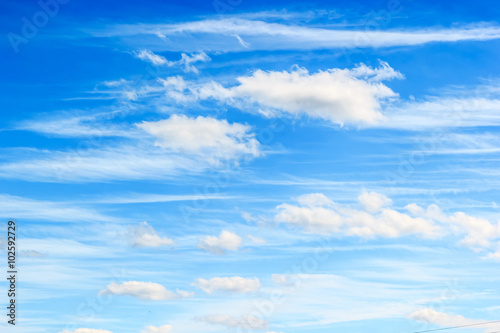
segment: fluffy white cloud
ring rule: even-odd
[[[156,247],[168,245],[175,245],[175,243],[172,239],[165,237],[159,236],[157,232],[147,222],[143,222],[138,226],[130,230],[130,241],[132,246],[141,247]]]
[[[332,69],[311,74],[306,69],[297,67],[292,71],[255,71],[252,76],[238,78],[239,85],[230,89],[232,96],[247,99],[258,104],[261,108],[281,111],[296,115],[304,114],[312,118],[318,118],[338,124],[350,123],[362,125],[375,124],[383,118],[381,111],[381,102],[388,98],[397,96],[392,90],[378,81],[384,79],[401,78],[401,74],[393,70],[387,63],[383,63],[382,67],[374,69],[365,65],[359,66],[351,70],[347,69]]]
[[[161,284],[148,282],[128,281],[121,284],[115,283],[108,285],[106,289],[100,292],[106,294],[127,295],[144,300],[151,300],[158,301],[192,297],[193,293],[180,290],[173,292],[168,290],[163,286]]]
[[[208,280],[201,278],[197,279],[193,284],[209,294],[219,291],[223,291],[240,293],[244,293],[251,292],[259,290],[261,285],[258,278],[229,277],[216,277]]]
[[[380,122],[384,118],[381,112],[382,103],[398,95],[379,81],[399,78],[403,78],[402,74],[396,71],[385,62],[381,62],[380,68],[373,68],[363,64],[351,69],[342,69],[336,68],[309,74],[307,69],[296,66],[290,71],[266,71],[258,70],[249,76],[242,76],[237,78],[238,84],[233,87],[224,87],[215,82],[198,83],[194,82],[187,82],[182,78],[177,76],[159,80],[166,90],[167,96],[179,103],[193,102],[209,99],[215,99],[247,110],[249,103],[268,116],[277,116],[282,112],[294,115],[303,115],[337,124],[374,125]]]
[[[384,195],[376,192],[368,192],[364,191],[358,198],[359,201],[363,206],[367,212],[371,213],[375,213],[379,212],[381,208],[385,206],[389,206],[392,204],[392,200],[388,198]]]
[[[172,326],[170,325],[164,325],[159,327],[151,326],[147,326],[145,329],[141,330],[141,333],[170,333],[172,329]]]
[[[434,237],[439,235],[440,228],[433,221],[419,217],[415,218],[392,209],[384,208],[379,212],[381,206],[390,203],[389,199],[378,193],[372,192],[361,195],[359,199],[364,206],[378,214],[371,214],[365,211],[353,209],[336,204],[324,196],[319,194],[308,195],[298,198],[299,205],[282,204],[276,208],[280,211],[275,217],[275,221],[302,228],[307,232],[312,233],[330,234],[335,233],[350,236],[358,236],[366,238],[377,237],[398,237],[406,235],[419,235],[425,237]]]
[[[241,237],[234,233],[223,230],[219,236],[207,236],[201,239],[198,244],[198,248],[219,255],[223,254],[227,251],[235,251],[239,249],[242,245],[242,241]]]
[[[237,159],[243,156],[260,156],[259,143],[255,138],[254,134],[250,133],[250,126],[237,123],[230,124],[225,120],[219,120],[214,118],[198,116],[197,118],[191,118],[184,115],[172,115],[169,119],[153,122],[143,122],[136,125],[140,128],[157,138],[156,145],[170,150],[176,152],[202,156],[213,163],[217,163],[223,160]]]
[[[112,333],[111,331],[99,329],[81,328],[71,331],[64,330],[60,332],[63,333]]]
[[[414,203],[408,204],[404,208],[408,213],[391,208],[392,200],[381,193],[364,191],[357,198],[364,210],[353,209],[350,205],[342,205],[334,202],[322,194],[318,193],[307,194],[296,198],[297,204],[291,204],[285,203],[277,206],[278,213],[274,216],[275,221],[303,229],[306,233],[335,234],[345,236],[356,236],[365,238],[384,237],[392,238],[413,235],[429,238],[435,238],[452,234],[460,237],[458,244],[472,248],[476,250],[491,251],[486,257],[495,260],[500,258],[500,220],[494,223],[484,218],[473,217],[463,212],[457,212],[447,215],[436,205],[431,203],[426,209]]]
[[[462,212],[458,212],[449,217],[451,221],[459,232],[465,233],[465,237],[461,242],[463,245],[473,247],[489,247],[492,240],[500,238],[500,221],[494,224],[487,220],[482,218],[478,218],[470,216]]]
[[[213,324],[219,325],[230,328],[238,328],[250,330],[259,330],[266,329],[269,325],[268,321],[259,319],[259,318],[253,316],[247,315],[239,317],[234,317],[227,315],[210,315],[212,316],[199,317],[198,320]]]

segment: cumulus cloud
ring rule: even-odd
[[[214,254],[221,255],[228,251],[237,251],[242,245],[242,241],[241,237],[234,233],[223,230],[219,236],[207,236],[201,239],[198,244],[198,248],[210,252]]]
[[[256,139],[249,126],[237,123],[230,124],[225,120],[219,120],[214,118],[198,116],[197,118],[191,118],[184,115],[172,115],[169,119],[153,122],[143,122],[136,125],[157,139],[156,145],[177,152],[206,157],[213,163],[217,163],[223,160],[237,159],[243,156],[260,156],[259,143]]]
[[[258,104],[261,108],[281,111],[296,115],[306,115],[312,118],[318,118],[337,124],[342,124],[346,123],[364,125],[374,124],[383,118],[381,111],[381,102],[389,98],[398,96],[390,89],[378,81],[403,77],[400,73],[392,69],[387,63],[383,63],[382,67],[374,69],[365,65],[361,65],[351,70],[347,69],[331,69],[310,74],[305,68],[296,67],[293,71],[267,71],[258,70],[250,76],[237,78],[240,84],[230,90],[233,96],[247,99]]]
[[[147,222],[143,222],[138,226],[131,229],[129,234],[130,240],[131,245],[137,247],[157,247],[169,245],[175,245],[175,243],[172,239],[165,237],[159,236],[157,232]]]
[[[247,315],[239,317],[234,317],[227,315],[210,315],[212,316],[199,317],[198,320],[212,324],[223,326],[229,328],[238,328],[250,330],[260,330],[268,328],[269,322],[258,318],[253,316]]]
[[[463,245],[473,247],[489,247],[492,240],[500,238],[500,221],[494,224],[485,219],[470,216],[462,212],[457,212],[450,217],[451,221],[458,230],[458,232],[465,233],[465,237],[461,242]]]
[[[367,212],[372,213],[376,213],[380,211],[382,207],[386,206],[390,206],[392,204],[392,200],[388,198],[384,195],[376,192],[368,192],[364,191],[358,198],[359,201],[363,206]]]
[[[181,59],[176,61],[169,61],[164,57],[160,55],[156,54],[149,50],[144,49],[133,53],[138,58],[142,60],[150,63],[156,66],[166,66],[170,67],[175,66],[182,66],[184,71],[187,72],[199,73],[198,69],[192,64],[199,62],[206,62],[211,60],[206,53],[202,52],[197,53],[193,53],[190,55],[183,53],[181,55]]]
[[[81,328],[79,328],[72,331],[64,330],[60,332],[62,333],[112,333],[111,331],[100,329]]]
[[[170,333],[172,330],[172,326],[170,325],[164,325],[159,327],[151,326],[147,326],[145,329],[141,330],[141,333]]]
[[[387,237],[392,238],[407,235],[419,235],[425,237],[437,237],[441,228],[432,221],[419,217],[413,217],[389,208],[385,208],[378,212],[383,205],[390,203],[389,199],[378,193],[372,192],[361,195],[359,199],[363,205],[376,214],[343,206],[335,204],[325,196],[321,194],[311,194],[297,198],[299,205],[283,204],[277,207],[279,213],[274,217],[277,222],[299,227],[309,233],[331,234],[335,233],[350,236],[357,236],[366,238],[379,237]]]
[[[283,203],[277,207],[277,213],[274,217],[276,222],[300,228],[307,233],[332,234],[344,236],[356,236],[364,238],[370,238],[381,237],[392,238],[415,235],[427,238],[435,238],[452,234],[460,237],[457,244],[481,251],[489,251],[487,258],[494,259],[500,259],[500,219],[495,223],[484,218],[474,217],[462,212],[446,214],[436,205],[431,203],[426,209],[414,203],[406,205],[402,211],[391,208],[392,200],[381,193],[363,191],[357,198],[363,209],[361,210],[353,208],[349,205],[335,203],[323,194],[319,193],[306,194],[295,199],[297,204]]]
[[[394,98],[398,95],[380,81],[399,78],[403,78],[402,74],[396,71],[385,62],[381,62],[380,66],[375,68],[362,64],[350,69],[343,69],[337,68],[311,73],[307,69],[296,66],[289,71],[269,71],[257,70],[249,76],[242,76],[237,78],[238,84],[232,87],[224,87],[218,83],[212,81],[203,83],[187,82],[181,77],[171,77],[159,80],[167,91],[167,96],[178,102],[184,103],[210,99],[220,100],[233,106],[248,109],[249,104],[269,116],[277,116],[284,112],[296,116],[306,115],[311,118],[324,120],[336,124],[353,124],[363,126],[374,125],[378,123],[384,118],[381,111],[382,104],[386,101]]]
[[[180,290],[176,290],[176,292],[169,291],[163,286],[161,284],[149,282],[128,281],[121,284],[117,283],[113,283],[107,286],[107,288],[100,292],[104,294],[126,295],[138,298],[144,300],[155,300],[153,301],[169,300],[192,297],[193,293]]]
[[[261,286],[260,282],[258,278],[229,277],[228,277],[216,277],[208,280],[201,278],[197,279],[192,285],[196,286],[200,288],[204,291],[209,294],[220,291],[229,292],[242,293],[246,293],[255,291],[259,290]]]

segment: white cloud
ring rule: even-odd
[[[198,320],[203,321],[208,323],[222,326],[230,328],[238,328],[250,330],[259,330],[266,329],[269,325],[268,321],[260,319],[256,317],[248,315],[243,316],[239,317],[234,317],[227,315],[210,315],[212,316],[199,317]]]
[[[112,333],[111,331],[100,329],[78,328],[80,329],[74,329],[76,330],[72,331],[63,330],[62,333]]]
[[[155,300],[153,301],[169,300],[192,297],[193,293],[180,290],[173,292],[168,290],[163,286],[161,284],[149,282],[128,281],[121,284],[115,283],[108,285],[106,289],[101,292],[105,294],[127,295],[144,300]]]
[[[279,72],[258,70],[251,76],[238,78],[239,85],[230,89],[232,96],[247,99],[265,109],[274,109],[296,115],[304,114],[312,118],[317,118],[338,124],[351,123],[361,125],[370,125],[382,121],[381,102],[389,98],[398,96],[392,90],[378,81],[384,79],[398,78],[402,75],[395,71],[385,62],[382,67],[375,69],[362,65],[351,70],[347,69],[332,69],[311,74],[306,69],[297,67],[292,72],[285,71]]]
[[[473,217],[462,212],[458,212],[450,216],[450,220],[460,233],[465,233],[465,237],[461,242],[464,246],[485,248],[490,246],[492,240],[500,238],[500,220],[495,224],[493,224],[486,219]]]
[[[118,141],[112,144],[103,143],[95,148],[78,148],[61,151],[16,148],[11,155],[8,163],[0,164],[0,177],[47,182],[66,182],[71,181],[84,182],[108,180],[151,179],[163,179],[176,177],[180,174],[204,172],[208,167],[221,167],[225,164],[237,164],[242,160],[247,160],[261,155],[260,146],[249,126],[208,117],[189,118],[183,115],[173,115],[168,119],[155,122],[144,122],[137,125],[139,133],[133,142]],[[157,145],[153,145],[155,137]]]
[[[228,251],[237,251],[242,245],[242,241],[241,237],[234,233],[223,230],[219,236],[207,236],[201,239],[198,244],[198,248],[216,254],[221,255]]]
[[[218,291],[222,291],[240,293],[246,293],[256,291],[258,291],[261,285],[258,278],[229,277],[216,277],[208,280],[201,278],[197,279],[192,285],[196,286],[200,288],[207,293],[211,294]]]
[[[230,124],[225,120],[219,120],[214,118],[198,116],[197,118],[190,118],[184,115],[172,115],[169,119],[153,122],[143,122],[136,125],[140,128],[152,135],[157,139],[156,144],[161,147],[175,152],[202,156],[214,163],[218,163],[222,160],[226,160],[237,159],[245,155],[256,156],[260,156],[259,147],[259,143],[251,132],[249,126],[237,123]]]
[[[171,239],[164,237],[159,236],[157,232],[147,222],[143,222],[138,226],[131,229],[130,234],[131,239],[130,239],[132,246],[141,247],[156,247],[170,245],[175,245],[175,242]]]
[[[169,62],[166,58],[160,55],[154,54],[152,51],[148,50],[142,50],[135,52],[134,55],[141,60],[149,62],[156,66],[158,66],[167,65]]]
[[[247,236],[250,241],[251,242],[255,244],[266,244],[266,240],[264,238],[252,236],[253,235],[249,235]]]
[[[419,235],[425,237],[436,237],[441,229],[431,220],[427,220],[419,217],[414,218],[389,208],[384,208],[377,214],[373,215],[367,212],[348,208],[338,205],[333,206],[332,202],[323,198],[314,205],[305,205],[299,203],[309,203],[311,195],[307,195],[308,200],[298,197],[299,205],[282,204],[276,208],[280,211],[274,218],[278,222],[302,228],[307,232],[312,233],[330,234],[335,233],[350,236],[357,236],[367,238],[378,237],[398,237],[406,235]],[[377,213],[383,204],[389,204],[389,199],[375,192],[360,196],[362,202],[369,204],[368,208]],[[315,197],[321,197],[317,193]]]
[[[356,236],[364,238],[384,237],[392,238],[415,235],[427,238],[436,238],[452,234],[460,237],[457,244],[481,251],[492,251],[486,257],[492,259],[500,258],[500,233],[500,219],[495,224],[484,218],[474,217],[462,212],[457,212],[447,215],[436,204],[431,204],[425,209],[414,203],[408,204],[404,208],[410,215],[392,208],[392,200],[379,193],[365,191],[357,198],[365,210],[354,209],[348,205],[342,205],[334,202],[322,194],[317,193],[309,194],[296,198],[298,204],[294,205],[286,203],[277,206],[278,211],[274,218],[276,222],[283,223],[289,226],[301,228],[305,233],[334,234],[345,236]]]
[[[185,53],[181,53],[181,59],[176,61],[168,61],[165,57],[156,54],[149,50],[141,50],[134,53],[136,57],[144,61],[150,62],[152,64],[156,66],[166,66],[170,67],[175,66],[183,66],[184,72],[192,72],[198,74],[199,72],[197,68],[193,64],[197,62],[206,62],[211,60],[206,53],[202,52],[196,53],[189,55]]]
[[[97,149],[83,149],[63,151],[42,151],[35,150],[23,153],[10,163],[0,164],[0,177],[20,179],[31,181],[50,182],[91,182],[107,180],[154,179],[156,180],[170,178],[187,172],[196,173],[206,169],[208,165],[197,159],[168,151],[159,147],[153,147],[149,144],[137,143],[133,145],[123,145],[107,146]]]
[[[460,315],[453,315],[435,311],[428,308],[426,308],[412,313],[407,317],[410,319],[426,323],[438,325],[444,327],[448,327],[466,325],[476,324],[485,321],[479,320],[469,319],[464,317]]]
[[[137,47],[145,47],[160,51],[196,51],[201,49],[216,51],[277,50],[338,49],[391,47],[396,46],[414,46],[434,42],[484,41],[500,38],[500,30],[498,26],[475,25],[464,26],[445,29],[429,27],[422,29],[385,31],[381,30],[353,30],[331,29],[316,25],[312,27],[274,23],[236,18],[225,18],[169,24],[116,25],[105,29],[89,31],[93,35],[99,37],[109,37],[128,36],[126,41]],[[247,42],[242,44],[233,36],[238,36]],[[154,36],[153,38],[144,38],[144,34]]]
[[[92,209],[77,206],[73,204],[62,202],[55,202],[43,200],[36,200],[4,194],[0,194],[0,216],[13,219],[32,219],[59,222],[111,222],[117,220],[112,217],[103,215]]]
[[[308,194],[302,195],[296,199],[298,203],[304,206],[313,207],[330,206],[334,204],[330,199],[323,194],[321,193],[310,193],[312,194]]]
[[[170,333],[172,330],[172,326],[170,325],[164,325],[159,327],[151,326],[147,326],[145,329],[141,330],[141,333]]]
[[[382,207],[389,206],[392,204],[392,200],[388,198],[384,195],[376,192],[369,192],[363,191],[363,192],[358,198],[358,199],[368,213],[375,213],[379,212]]]
[[[386,128],[394,128],[419,131],[428,129],[491,126],[500,126],[500,118],[497,111],[500,107],[500,83],[498,79],[489,79],[478,85],[470,86],[454,86],[440,89],[435,95],[425,96],[417,100],[411,100],[386,106],[384,111],[385,119],[377,125]],[[466,152],[472,150],[495,151],[495,136],[482,133],[465,135],[461,134],[446,133],[446,135],[441,134],[436,137],[431,137],[433,146],[440,144],[454,145],[455,150]],[[439,149],[430,149],[437,151],[434,153],[440,153]]]
[[[307,69],[296,66],[290,71],[267,71],[257,70],[252,75],[238,77],[236,86],[227,88],[213,81],[201,83],[193,82],[187,82],[182,78],[177,76],[159,80],[166,90],[167,96],[179,103],[195,102],[208,99],[215,99],[243,109],[248,110],[249,104],[269,116],[277,116],[282,112],[297,116],[303,115],[337,124],[375,125],[384,118],[381,112],[382,104],[398,95],[379,81],[397,78],[403,78],[402,74],[394,70],[386,62],[382,62],[379,68],[373,68],[362,64],[350,69],[342,69],[336,68],[309,74]]]

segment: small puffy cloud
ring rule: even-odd
[[[193,293],[179,290],[175,292],[168,290],[163,286],[161,284],[148,282],[128,281],[121,284],[115,283],[108,285],[106,289],[100,292],[104,294],[126,295],[138,298],[144,300],[152,300],[156,301],[167,300],[192,297]]]
[[[435,311],[428,308],[427,308],[411,313],[407,318],[417,321],[437,325],[445,327],[454,326],[468,325],[478,323],[483,321],[479,320],[469,319],[459,315],[453,315]]]
[[[261,286],[260,282],[258,278],[229,277],[216,277],[209,280],[204,279],[200,278],[195,281],[192,285],[196,286],[200,288],[204,291],[209,294],[220,291],[226,292],[243,293],[258,291]]]
[[[223,326],[229,328],[239,328],[249,330],[262,330],[268,328],[269,322],[258,318],[253,316],[247,315],[239,317],[235,317],[227,315],[210,315],[212,316],[199,317],[198,320],[212,324],[217,325]]]
[[[159,236],[157,232],[147,222],[143,222],[138,226],[131,229],[129,234],[130,240],[131,245],[137,247],[157,247],[169,245],[175,245],[175,243],[172,239],[165,237]]]
[[[218,255],[222,255],[227,251],[237,251],[242,245],[242,241],[241,237],[234,233],[223,230],[219,236],[207,236],[201,239],[198,244],[198,248]]]
[[[111,331],[99,329],[81,328],[71,331],[65,330],[61,331],[61,333],[112,333]]]
[[[388,198],[384,195],[376,192],[368,192],[364,191],[358,198],[359,201],[363,206],[366,211],[370,213],[376,213],[380,211],[382,207],[389,206],[392,204],[392,200]]]
[[[382,63],[382,67],[374,69],[365,65],[360,65],[352,69],[332,69],[311,74],[306,69],[297,67],[289,72],[266,71],[258,70],[251,76],[238,78],[239,85],[230,89],[233,97],[244,98],[256,103],[262,108],[278,110],[295,115],[304,114],[312,118],[318,118],[337,124],[343,124],[372,125],[383,119],[381,112],[381,104],[384,100],[398,96],[392,90],[378,81],[402,77],[401,73],[395,71],[386,63]]]
[[[391,203],[390,199],[377,192],[364,193],[358,198],[363,204],[366,209],[372,212],[363,211],[336,204],[325,196],[318,194],[312,194],[298,198],[298,206],[285,203],[277,207],[279,213],[274,217],[277,222],[301,228],[306,232],[311,233],[330,234],[334,233],[349,236],[357,236],[365,238],[382,237],[393,238],[408,235],[419,235],[425,237],[437,237],[441,229],[432,220],[419,217],[413,217],[389,208],[380,208]]]
[[[184,115],[172,115],[169,119],[153,122],[143,122],[136,125],[156,138],[156,145],[170,150],[176,152],[199,156],[214,164],[227,160],[236,160],[244,156],[252,156],[256,157],[260,155],[259,144],[251,130],[250,126],[237,123],[230,124],[225,120],[219,120],[214,118],[198,116],[197,118],[191,118]]]
[[[141,330],[141,333],[170,333],[172,330],[172,326],[170,325],[164,325],[159,327],[151,326],[147,326],[145,329]]]

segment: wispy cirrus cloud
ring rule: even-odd
[[[0,215],[6,218],[17,219],[30,219],[60,222],[111,222],[119,220],[113,217],[104,215],[93,209],[84,207],[70,203],[64,202],[57,202],[45,200],[38,200],[22,197],[14,196],[6,194],[0,194]]]
[[[238,317],[227,315],[209,315],[211,316],[198,317],[197,319],[204,322],[215,325],[223,326],[227,328],[237,328],[249,330],[260,330],[268,328],[269,324],[268,320],[263,320],[259,318],[254,316],[246,315]]]
[[[145,49],[134,52],[134,54],[137,58],[150,63],[156,66],[165,66],[170,67],[177,66],[181,66],[186,73],[192,72],[198,74],[199,72],[197,68],[193,64],[197,62],[206,62],[211,60],[206,53],[202,52],[196,53],[189,55],[185,53],[181,54],[181,60],[171,61],[167,60],[166,58],[160,55],[156,54],[149,50]]]
[[[279,23],[270,23],[260,20],[252,20],[232,17],[232,18],[213,19],[169,24],[139,24],[117,25],[101,29],[97,28],[87,30],[88,34],[97,37],[121,37],[128,43],[138,47],[146,48],[156,51],[196,51],[200,50],[223,51],[245,51],[249,48],[253,50],[285,50],[371,48],[402,46],[415,46],[435,42],[447,43],[465,41],[486,41],[500,38],[500,27],[493,25],[464,25],[460,27],[446,28],[429,27],[425,29],[384,30],[352,30],[332,29],[320,26],[294,25]],[[234,36],[236,35],[245,40],[249,45],[243,46]]]
[[[81,182],[111,180],[150,179],[164,179],[182,174],[195,174],[211,168],[237,164],[244,159],[252,159],[261,156],[261,147],[250,126],[209,117],[199,116],[195,118],[182,115],[172,115],[168,119],[137,123],[136,127],[141,132],[135,140],[120,140],[110,143],[101,143],[96,146],[56,151],[29,149],[12,149],[11,153],[17,161],[0,164],[0,177],[22,179],[31,181],[54,182],[76,181]]]

